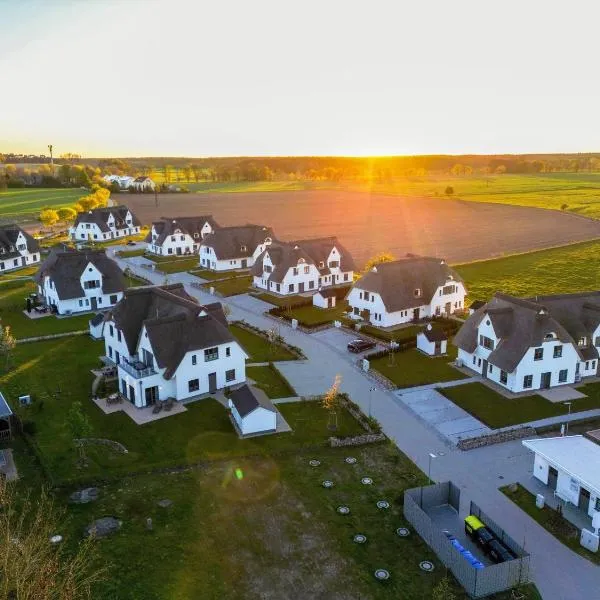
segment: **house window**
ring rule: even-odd
[[[264,271],[268,273],[272,272],[272,267],[269,265],[265,265],[264,267]]]
[[[193,354],[191,358],[192,365],[196,365],[197,363],[197,355]]]
[[[600,497],[597,497],[596,500],[595,505],[595,509],[596,511],[600,511]]]
[[[489,373],[492,373],[493,372],[493,368],[492,364],[487,365],[489,366]]]
[[[304,274],[309,274],[310,270],[310,268],[308,265],[304,267]]]
[[[568,370],[566,369],[564,369],[559,371],[559,375],[558,379],[559,383],[565,383],[567,380],[568,374]]]
[[[114,337],[114,330],[113,325],[110,325],[109,328],[109,332],[111,337]]]
[[[98,304],[102,304],[102,297],[99,297],[97,298]]]
[[[298,275],[298,269],[299,268],[295,267],[293,269],[293,275],[296,276]]]
[[[492,339],[482,335],[480,335],[479,338],[479,345],[489,350],[494,350],[494,342]]]
[[[117,337],[119,342],[121,342],[122,337],[121,330],[117,330]]]
[[[115,294],[110,296],[110,304],[116,304],[117,302],[117,295]]]
[[[315,285],[314,287],[314,281],[310,280],[312,281],[309,281],[308,286],[309,289],[314,289]]]
[[[276,291],[279,292],[280,292],[280,286],[281,288],[280,284],[276,284]]]
[[[501,383],[506,385],[507,383],[507,372],[503,370],[501,370],[500,375],[500,381]]]
[[[190,392],[194,392],[199,391],[199,379],[194,379],[189,381],[188,382],[188,391]]]
[[[562,345],[557,345],[559,346],[555,346],[553,352],[553,358],[561,358],[562,356]]]
[[[235,379],[235,369],[230,369],[232,370],[227,370],[225,374],[225,378],[227,382],[234,381]]]
[[[600,336],[598,336],[595,338],[595,342],[594,345],[596,346],[600,346]]]
[[[108,355],[110,359],[111,357],[111,360],[113,355],[113,351],[112,347],[109,346],[108,349]]]
[[[175,236],[171,236],[171,241],[174,242],[176,241],[176,237]]]
[[[579,339],[578,343],[579,347],[585,347],[587,344],[587,338],[585,337],[583,337]]]
[[[79,306],[82,307],[83,305],[83,300],[81,299],[79,299]]]
[[[204,358],[205,362],[216,360],[219,358],[218,353],[218,347],[213,347],[215,348],[211,348],[204,350]]]
[[[481,358],[478,358],[478,362],[477,363],[478,367],[481,367]]]
[[[589,361],[586,361],[585,366],[585,370],[589,370]]]
[[[370,299],[373,304],[375,301],[375,296],[372,294],[371,293],[371,297]]]
[[[534,361],[536,361],[543,360],[543,348],[536,348],[534,352]]]
[[[98,280],[90,280],[84,282],[84,289],[92,289],[99,288],[100,286],[100,281]]]
[[[288,287],[288,292],[294,292],[294,284],[289,284]]]
[[[225,352],[226,357],[230,357],[231,355],[231,349],[230,347],[226,347]]]
[[[456,286],[454,285],[447,285],[449,286],[444,286],[442,289],[442,294],[444,295],[448,295],[453,294],[456,290]]]
[[[421,290],[422,289],[418,288],[414,290],[414,297],[419,298],[417,297],[421,297]]]
[[[337,268],[339,265],[339,261],[330,261],[328,264],[330,268]]]
[[[524,376],[523,384],[523,388],[528,389],[532,388],[533,379],[533,375],[528,375]]]
[[[596,361],[592,361],[591,367],[593,371],[594,369],[595,371],[596,365]]]
[[[476,358],[474,355],[473,357],[473,364],[474,366],[476,362]]]
[[[349,276],[348,273],[344,273],[344,277],[343,279],[344,281],[348,281]]]

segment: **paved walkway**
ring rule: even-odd
[[[600,569],[563,545],[508,499],[498,490],[499,486],[530,478],[533,465],[533,456],[518,441],[481,448],[467,452],[458,451],[437,429],[418,417],[395,393],[376,386],[355,364],[356,356],[349,357],[342,349],[335,348],[321,340],[318,334],[309,335],[282,325],[281,333],[289,343],[301,348],[307,357],[307,361],[279,363],[278,367],[300,395],[320,395],[331,386],[337,373],[342,376],[341,391],[347,392],[366,414],[371,406],[373,416],[380,422],[385,433],[419,467],[427,473],[430,452],[438,456],[432,462],[432,478],[437,481],[452,480],[461,488],[462,512],[466,511],[468,500],[474,500],[517,541],[523,544],[532,556],[532,575],[545,600],[586,600],[597,597],[600,586]],[[273,326],[273,321],[261,314],[269,305],[248,295],[225,298],[225,303],[232,309],[231,318],[244,320],[253,325],[265,329]],[[188,292],[203,302],[215,301],[214,297],[196,288],[187,287]],[[168,279],[174,283],[189,274],[173,274]],[[161,275],[151,278],[157,284],[163,283]],[[143,270],[143,276],[149,278],[155,274]],[[118,260],[125,267],[126,261]]]

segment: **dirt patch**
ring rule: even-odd
[[[377,252],[388,251],[399,257],[409,252],[443,257],[452,262],[462,262],[592,239],[600,236],[600,221],[594,221],[569,213],[532,208],[444,199],[374,195],[366,193],[322,190],[261,193],[176,194],[160,194],[158,207],[154,206],[154,195],[129,195],[123,198],[143,222],[147,223],[164,215],[169,216],[212,214],[221,225],[256,223],[272,226],[278,238],[285,240],[332,235],[337,235],[360,265]]]

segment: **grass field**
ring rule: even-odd
[[[9,189],[5,191],[0,191],[0,219],[6,221],[15,220],[19,222],[36,220],[42,208],[50,207],[55,209],[75,204],[81,197],[90,193],[86,190],[68,188],[62,189],[27,188],[25,189]]]
[[[394,364],[390,366],[390,359],[388,355],[370,361],[370,368],[377,371],[389,379],[400,388],[404,388],[446,381],[458,380],[467,377],[448,364],[456,357],[456,351],[449,346],[449,356],[430,358],[414,348],[406,351],[395,353],[394,358]]]
[[[562,403],[553,403],[536,394],[529,396],[512,399],[507,398],[480,383],[476,382],[439,390],[446,397],[492,429],[511,426],[551,417],[566,415],[568,411],[566,406]],[[572,401],[571,412],[573,413],[600,408],[600,384],[589,384],[577,389],[589,397]]]
[[[250,276],[240,276],[218,281],[214,281],[204,284],[203,288],[208,291],[210,287],[214,287],[215,291],[225,297],[247,293],[249,291],[253,278]]]
[[[288,360],[296,360],[295,356],[285,348],[276,344],[272,344],[266,339],[257,334],[237,325],[233,324],[230,327],[230,331],[236,338],[249,356],[249,362],[264,362]]]
[[[295,318],[303,325],[310,327],[316,327],[323,324],[331,323],[336,320],[340,320],[345,315],[345,311],[347,306],[347,302],[341,302],[335,308],[325,309],[313,306],[304,306],[291,309],[289,313],[290,318]]]
[[[266,393],[268,397],[273,399],[290,397],[296,395],[295,391],[277,369],[271,364],[267,366],[250,366],[246,368],[246,375],[255,381],[257,387],[261,389]]]

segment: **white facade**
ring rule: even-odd
[[[105,310],[115,305],[123,296],[123,291],[111,293],[103,293],[103,274],[90,262],[81,274],[80,279],[83,295],[73,298],[60,298],[56,285],[52,278],[48,275],[44,276],[42,284],[38,286],[38,292],[44,299],[45,304],[54,308],[58,314],[63,315],[89,311]]]
[[[107,232],[102,230],[96,222],[86,222],[83,220],[69,229],[69,234],[72,240],[77,241],[102,241],[112,239],[122,238],[140,233],[140,226],[133,225],[133,216],[128,209],[125,219],[125,227],[117,228],[115,219],[112,213],[109,214],[106,224],[110,230]]]
[[[193,236],[177,227],[170,235],[166,235],[162,243],[158,243],[159,234],[153,225],[151,229],[151,237],[147,247],[147,252],[158,255],[165,256],[177,256],[198,254],[202,239],[208,234],[214,231],[210,223],[208,221],[203,224],[200,234],[196,233]]]
[[[437,342],[428,340],[424,332],[417,335],[417,349],[431,356],[447,354],[447,340],[442,340]]]
[[[156,356],[144,327],[140,335],[135,354],[130,355],[123,335],[113,320],[105,322],[104,335],[106,356],[118,366],[119,391],[137,407],[143,407],[155,402],[173,398],[178,401],[194,397],[245,382],[245,361],[247,356],[238,343],[233,341],[209,348],[187,352],[181,361],[170,379],[164,379],[165,369],[158,366]]]
[[[200,257],[199,264],[202,267],[219,272],[240,269],[244,269],[252,267],[260,254],[264,251],[266,246],[271,242],[269,237],[264,243],[259,244],[254,248],[248,247],[245,253],[241,253],[240,257],[224,259],[217,256],[214,248],[205,244],[201,244],[199,252]]]
[[[254,434],[272,431],[276,431],[277,421],[277,413],[260,406],[244,417],[241,417],[236,408],[230,400],[230,407],[232,415],[239,428],[242,435]]]
[[[356,319],[366,318],[371,324],[380,327],[389,327],[410,322],[415,320],[437,316],[447,316],[464,309],[464,299],[466,295],[466,291],[462,282],[450,279],[443,285],[438,287],[431,299],[423,298],[422,304],[392,311],[388,310],[380,294],[362,289],[355,284],[348,296],[348,302],[352,311],[349,316]],[[422,290],[414,290],[413,294],[415,299],[419,297],[416,293]],[[454,291],[450,293],[445,292],[450,285]]]
[[[156,185],[151,178],[147,177],[139,177],[131,181],[129,187],[134,189],[137,191],[142,191],[155,190]]]
[[[130,176],[107,175],[102,178],[106,181],[111,184],[115,183],[118,184],[119,188],[123,190],[127,190],[131,185],[134,180],[134,178]]]
[[[562,342],[555,338],[549,338],[539,346],[528,348],[513,371],[508,373],[489,362],[489,356],[500,341],[489,318],[485,314],[478,328],[478,345],[472,353],[459,348],[457,357],[468,368],[515,393],[575,383],[584,377],[595,376],[598,369],[597,360],[581,361],[574,344]],[[593,336],[594,341],[600,334],[600,325]]]
[[[312,296],[313,305],[323,309],[334,308],[336,307],[337,299],[335,295],[329,296],[330,295],[323,296],[319,291]]]
[[[103,338],[104,321],[101,321],[95,325],[92,319],[89,322],[89,330],[90,336],[94,339],[99,340]]]
[[[22,231],[20,230],[14,245],[14,250],[10,253],[18,252],[19,256],[13,256],[10,258],[3,258],[3,254],[0,249],[0,273],[15,270],[39,263],[41,258],[39,251],[33,252],[29,252],[28,247],[27,240]]]

